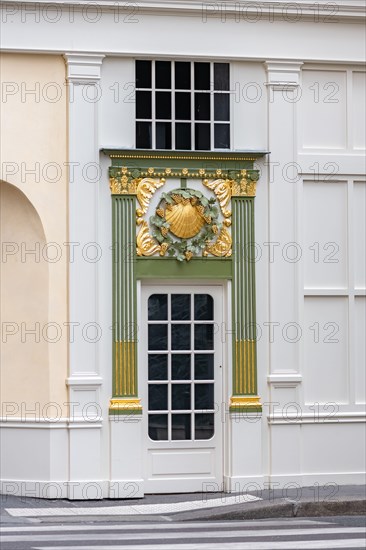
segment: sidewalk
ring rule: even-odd
[[[171,495],[148,495],[142,499],[84,501],[52,500],[11,496],[1,495],[1,523],[43,523],[61,521],[73,522],[172,521],[232,520],[289,517],[307,517],[337,515],[364,515],[366,511],[366,486],[338,486],[334,484],[301,488],[258,491],[244,494],[212,493],[177,494]]]

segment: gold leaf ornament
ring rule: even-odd
[[[137,198],[139,203],[142,211],[145,215],[148,209],[149,203],[152,197],[157,189],[164,185],[165,179],[158,180],[150,178],[144,178],[139,181],[137,188]]]
[[[218,179],[211,181],[205,179],[203,182],[205,186],[212,190],[218,198],[220,206],[222,212],[225,217],[231,217],[231,212],[228,210],[226,208],[229,203],[231,199],[232,194],[231,189],[231,180],[225,179]]]
[[[208,252],[209,253],[217,257],[227,257],[231,256],[232,252],[232,240],[230,232],[223,226],[215,242],[207,244],[204,254],[206,257]]]
[[[156,253],[161,251],[161,247],[149,233],[149,227],[147,222],[144,220],[137,235],[137,256],[151,256]]]

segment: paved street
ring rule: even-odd
[[[57,524],[33,525],[25,524],[9,525],[1,529],[1,550],[47,550],[52,549],[65,550],[88,549],[99,550],[198,550],[313,550],[365,549],[365,518],[359,516],[310,519],[279,519],[275,520],[210,522],[193,523],[153,522],[113,524],[95,524],[61,522]]]

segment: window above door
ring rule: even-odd
[[[227,150],[231,148],[230,129],[230,63],[175,61],[135,60],[136,109],[136,149],[189,150]]]

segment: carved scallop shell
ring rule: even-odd
[[[167,209],[165,215],[167,221],[170,225],[170,231],[179,238],[190,238],[198,234],[204,224],[204,220],[201,214],[198,210],[196,206],[193,206],[189,201],[185,204],[182,202],[175,205],[170,209]]]

